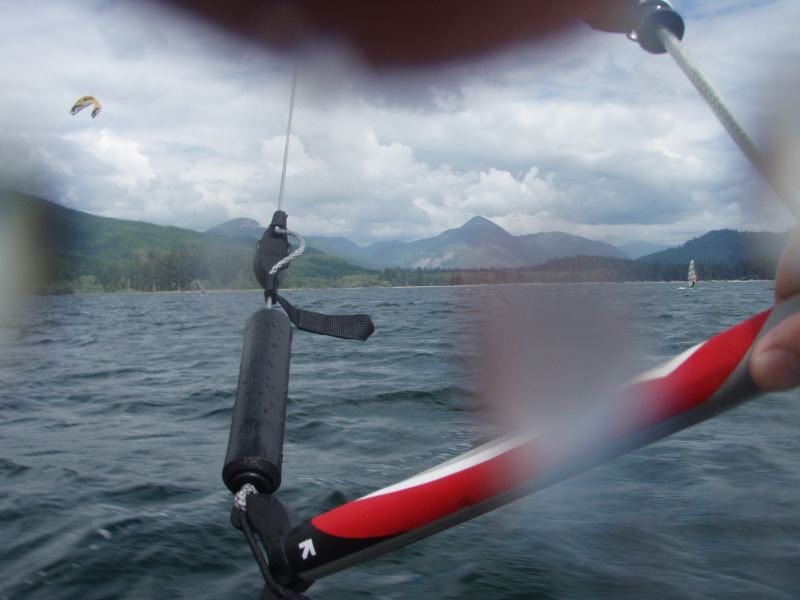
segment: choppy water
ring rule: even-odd
[[[256,598],[261,579],[244,542],[227,521],[231,498],[220,480],[246,316],[262,304],[257,293],[68,296],[27,298],[23,311],[5,315],[0,330],[0,598]],[[543,599],[698,598],[798,598],[800,587],[800,399],[792,393],[772,395],[403,550],[317,582],[309,592],[312,598],[539,598]],[[679,291],[676,284],[597,285],[304,291],[290,294],[297,305],[322,311],[369,311],[378,332],[366,345],[302,334],[295,335],[282,497],[305,517],[391,483],[472,447],[487,435],[472,409],[474,396],[463,374],[465,357],[476,350],[462,341],[476,314],[494,309],[509,297],[535,311],[569,298],[577,306],[623,293],[629,303],[618,317],[632,320],[641,336],[654,341],[641,366],[650,366],[771,305],[771,283],[703,283],[697,293]]]

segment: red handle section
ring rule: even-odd
[[[465,462],[464,468],[416,485],[372,495],[346,504],[314,518],[312,524],[325,533],[339,537],[364,539],[391,536],[421,527],[535,479],[542,470],[554,466],[536,459],[538,442],[535,438],[478,462]],[[681,355],[660,369],[654,369],[650,378],[647,373],[628,389],[625,395],[629,402],[627,423],[618,423],[602,437],[613,435],[619,438],[646,430],[653,426],[696,409],[712,398],[739,366],[761,330],[771,311],[765,311],[706,341],[686,356]]]
[[[663,376],[642,381],[631,388],[634,396],[642,399],[646,404],[646,413],[637,425],[641,429],[680,415],[699,407],[708,401],[727,384],[726,394],[730,395],[750,389],[752,385],[746,370],[733,381],[731,379],[756,340],[773,310],[767,310],[711,338],[694,349],[684,361],[678,361],[682,356],[676,357],[675,369]]]
[[[620,403],[614,406],[613,415],[592,431],[576,428],[575,440],[559,445],[558,436],[546,431],[539,434],[528,432],[492,442],[423,473],[322,514],[289,531],[283,545],[292,571],[309,581],[389,551],[486,512],[629,451],[646,445],[717,414],[761,393],[748,374],[749,351],[760,336],[791,315],[800,312],[800,294],[717,335],[630,382],[620,393]]]

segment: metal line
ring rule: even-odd
[[[292,85],[288,120],[286,134],[280,187],[277,206],[277,210],[282,210],[283,199],[284,195],[289,148],[293,114],[295,99],[295,95],[298,69],[296,64],[293,73]]]

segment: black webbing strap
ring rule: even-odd
[[[291,303],[279,294],[275,294],[277,301],[285,311],[291,322],[299,329],[313,333],[347,339],[366,340],[375,330],[374,325],[369,315],[363,314],[337,315],[328,315],[294,307]]]

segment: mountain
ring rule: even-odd
[[[538,265],[554,259],[575,256],[598,256],[603,257],[626,258],[625,254],[617,247],[607,243],[593,240],[561,232],[544,232],[533,234],[518,236],[529,248],[528,265]]]
[[[342,237],[306,236],[307,247],[338,258],[360,267],[375,269],[383,266],[368,255],[363,249],[347,238]],[[205,233],[213,235],[232,238],[236,237],[257,240],[261,238],[266,228],[255,220],[247,218],[234,218],[208,229]]]
[[[712,231],[677,248],[666,248],[643,240],[617,246],[561,232],[546,232],[515,236],[486,218],[474,217],[460,227],[447,230],[436,236],[408,242],[394,241],[377,242],[363,248],[344,237],[309,236],[308,245],[359,267],[371,269],[395,268],[418,269],[476,269],[536,267],[552,260],[580,256],[589,256],[621,259],[633,257],[640,261],[669,264],[687,263],[692,258],[703,264],[707,274],[709,265],[731,267],[742,266],[738,272],[748,273],[747,265],[738,265],[743,262],[761,262],[756,270],[760,273],[768,272],[781,253],[786,241],[786,234],[739,232],[728,230]],[[235,219],[209,230],[217,234],[242,238],[243,232],[252,232],[253,237],[260,237],[262,230],[254,220]],[[724,271],[718,271],[721,278]]]
[[[538,265],[552,259],[580,255],[604,256],[622,258],[626,255],[612,245],[561,232],[551,232],[514,236],[488,219],[474,216],[461,227],[444,231],[439,235],[410,242],[390,241],[378,242],[366,247],[360,247],[345,238],[309,237],[309,243],[331,254],[345,259],[352,263],[371,268],[392,267],[434,269],[512,268]]]
[[[663,245],[641,240],[637,240],[623,244],[617,246],[627,258],[633,259],[637,259],[643,256],[669,249],[669,246]]]
[[[353,264],[368,268],[380,268],[383,266],[377,262],[360,247],[350,240],[344,237],[309,236],[306,238],[308,246],[316,248],[326,253],[343,259]]]
[[[380,264],[397,267],[430,269],[459,268],[500,268],[519,267],[527,265],[527,248],[525,244],[491,221],[482,217],[474,217],[458,228],[447,230],[434,237],[408,242],[379,242],[365,249],[369,256]]]
[[[255,239],[260,239],[266,229],[256,221],[248,218],[235,218],[220,224],[206,231],[207,234],[230,237],[243,237]]]
[[[212,237],[196,231],[172,226],[161,226],[142,222],[102,217],[76,210],[32,196],[3,192],[0,196],[0,204],[3,214],[12,218],[24,220],[41,238],[41,242],[58,256],[78,258],[88,258],[137,260],[144,252],[163,252],[179,247],[202,245],[216,249],[242,248],[245,244],[240,240]]]
[[[67,208],[40,198],[4,192],[0,194],[0,214],[3,224],[25,233],[25,241],[15,253],[26,258],[23,270],[31,273],[29,280],[17,286],[23,291],[41,292],[138,290],[153,291],[198,288],[201,281],[206,288],[258,288],[252,267],[255,243],[248,236],[210,234],[182,228],[102,217]],[[310,248],[306,254],[294,261],[284,280],[285,287],[348,285],[356,285],[366,277],[372,282],[377,277],[369,271]],[[251,229],[250,223],[242,223],[239,232]]]
[[[474,217],[461,227],[448,230],[434,237],[410,242],[379,242],[365,248],[359,248],[360,255],[377,265],[410,268],[444,268],[448,269],[495,268],[515,268],[538,265],[557,258],[582,255],[624,258],[624,253],[613,245],[561,232],[547,232],[518,236],[514,236],[488,219],[481,217]]]
[[[580,255],[625,258],[625,254],[613,245],[561,232],[549,232],[518,236],[514,236],[498,225],[483,217],[475,216],[460,227],[447,230],[436,236],[408,242],[394,241],[377,242],[363,248],[343,237],[307,236],[309,246],[358,266],[373,269],[389,267],[417,269],[515,268],[538,265],[553,259]],[[264,230],[255,221],[248,219],[232,219],[207,231],[216,235],[242,237],[260,237]]]
[[[642,256],[638,261],[661,263],[687,263],[693,258],[698,265],[698,273],[702,276],[703,266],[712,264],[730,266],[749,261],[758,261],[776,263],[782,253],[788,238],[788,233],[756,232],[743,232],[725,229],[711,231],[697,238],[690,240],[681,246]]]
[[[390,261],[409,268],[372,271],[311,247],[284,273],[283,287],[320,287],[384,285],[431,285],[577,281],[658,281],[684,279],[689,259],[696,259],[700,279],[745,279],[774,277],[775,266],[786,242],[787,234],[740,232],[728,230],[713,231],[692,240],[682,246],[654,253],[634,261],[613,256],[607,245],[556,232],[515,237],[487,219],[476,217],[459,227],[416,242],[382,242],[363,249],[343,238],[321,238],[321,244],[372,260]],[[254,239],[239,233],[254,229],[253,221],[234,223],[221,234],[101,217],[74,210],[37,198],[18,194],[0,193],[0,238],[5,258],[13,257],[14,268],[0,282],[4,290],[35,292],[145,290],[229,289],[258,289],[252,269]],[[568,253],[538,266],[530,266],[547,254]],[[605,252],[607,256],[588,256],[583,252]],[[421,267],[458,269],[448,271]]]

